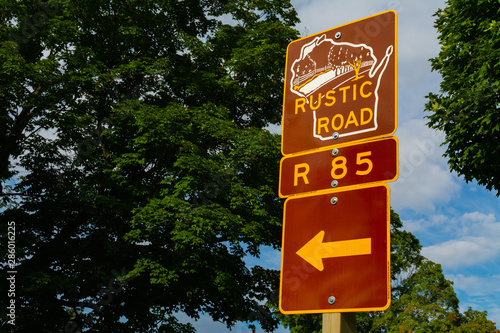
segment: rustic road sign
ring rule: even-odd
[[[398,176],[398,141],[396,137],[364,142],[347,146],[333,146],[334,148],[320,150],[309,153],[287,156],[281,160],[280,167],[279,195],[282,197],[316,191],[327,190],[366,183],[382,181],[395,181]]]
[[[396,13],[391,10],[383,13],[353,22],[292,42],[287,48],[282,129],[282,154],[287,155],[351,141],[364,140],[392,135],[396,129]]]
[[[280,291],[280,311],[286,314],[368,311],[377,311],[386,309],[390,303],[390,257],[389,188],[386,184],[348,189],[317,195],[294,197],[288,198],[285,203],[282,251]]]

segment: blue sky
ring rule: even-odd
[[[494,194],[475,184],[467,183],[449,171],[442,146],[443,134],[427,128],[423,110],[427,93],[439,91],[440,75],[431,71],[428,59],[437,56],[439,49],[433,15],[438,8],[444,8],[445,0],[426,0],[420,1],[400,0],[377,1],[369,0],[337,1],[324,0],[292,0],[301,20],[297,28],[304,36],[314,34],[368,16],[393,8],[398,14],[398,129],[395,134],[400,140],[400,175],[398,180],[391,184],[391,206],[400,216],[407,230],[417,236],[423,246],[423,254],[431,260],[442,265],[446,278],[452,281],[459,298],[462,312],[470,307],[476,310],[486,310],[490,319],[500,325],[500,201]],[[203,316],[198,322],[193,322],[198,332],[207,333],[228,331],[223,325],[215,323]],[[259,265],[279,269],[280,253],[266,251],[260,260]],[[232,332],[250,332],[243,325],[235,328]],[[278,332],[287,332],[282,328]]]

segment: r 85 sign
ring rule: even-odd
[[[374,141],[370,141],[359,144],[317,151],[313,153],[285,157],[281,160],[280,171],[280,189],[279,193],[281,197],[336,188],[381,181],[395,181],[398,176],[398,141],[396,137],[392,137]]]

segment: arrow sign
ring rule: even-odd
[[[287,314],[371,311],[383,311],[389,306],[391,296],[390,281],[390,207],[389,200],[390,190],[387,184],[374,183],[367,186],[347,187],[317,194],[291,196],[285,201],[284,210],[280,288],[280,312]],[[332,305],[328,300],[331,295],[337,300]]]
[[[323,242],[325,231],[322,230],[308,242],[299,250],[295,253],[318,270],[322,272],[324,268],[323,259],[330,258],[363,255],[367,255],[371,254],[371,238],[366,238],[331,242],[325,243]]]

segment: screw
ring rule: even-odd
[[[334,132],[332,135],[333,139],[335,140],[339,138],[339,133],[338,132]]]
[[[341,32],[337,32],[335,35],[335,38],[338,39],[341,37]]]
[[[338,181],[337,180],[333,180],[331,183],[331,186],[335,188],[336,187],[338,186]]]
[[[334,304],[336,300],[334,296],[330,296],[328,299],[328,303],[332,305]]]
[[[337,156],[339,153],[339,149],[336,148],[332,150],[332,154],[333,156]]]
[[[336,197],[332,197],[331,199],[331,203],[332,205],[336,205],[338,202],[338,198]]]

